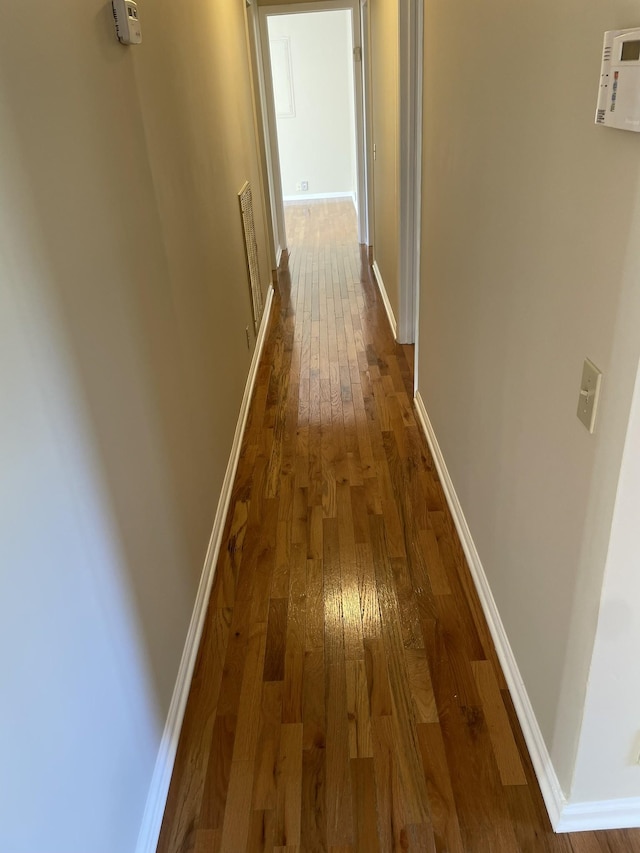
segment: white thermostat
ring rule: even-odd
[[[112,7],[117,36],[120,42],[124,44],[140,44],[142,40],[141,31],[141,26],[139,21],[137,3],[133,0],[112,0]]]
[[[635,29],[610,31],[605,33],[604,40],[600,84],[595,120],[597,124],[625,130],[640,132],[640,28]]]

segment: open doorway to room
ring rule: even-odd
[[[283,199],[285,203],[330,198],[351,198],[355,206],[357,195],[357,169],[351,16],[348,10],[273,16],[267,19]]]
[[[362,57],[360,42],[360,19],[358,2],[308,2],[260,8],[260,37],[262,49],[266,128],[270,143],[267,164],[270,174],[276,252],[287,247],[285,207],[298,204],[308,205],[329,200],[352,203],[358,222],[358,241],[365,244],[368,240],[366,197]]]

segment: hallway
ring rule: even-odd
[[[158,853],[269,851],[433,851],[454,853],[624,853],[640,852],[640,831],[553,835],[500,668],[430,455],[413,412],[411,350],[393,342],[381,300],[357,243],[355,215],[351,201],[326,201],[286,207],[290,254],[288,269],[281,270],[268,338],[259,371],[159,843]]]

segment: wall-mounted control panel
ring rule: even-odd
[[[122,44],[140,44],[142,40],[140,20],[139,20],[137,3],[133,0],[112,0],[112,8],[117,37]]]
[[[609,31],[604,34],[603,54],[597,106],[595,120],[596,124],[626,130],[640,132],[640,28],[634,29]]]

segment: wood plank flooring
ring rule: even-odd
[[[280,273],[270,332],[260,367],[158,848],[159,853],[254,853],[427,851],[441,853],[639,853],[639,830],[557,836],[552,833],[517,720],[429,452],[412,408],[411,350],[393,343],[382,304],[357,241],[352,202],[334,201],[287,206],[287,227],[291,249],[289,267]]]

